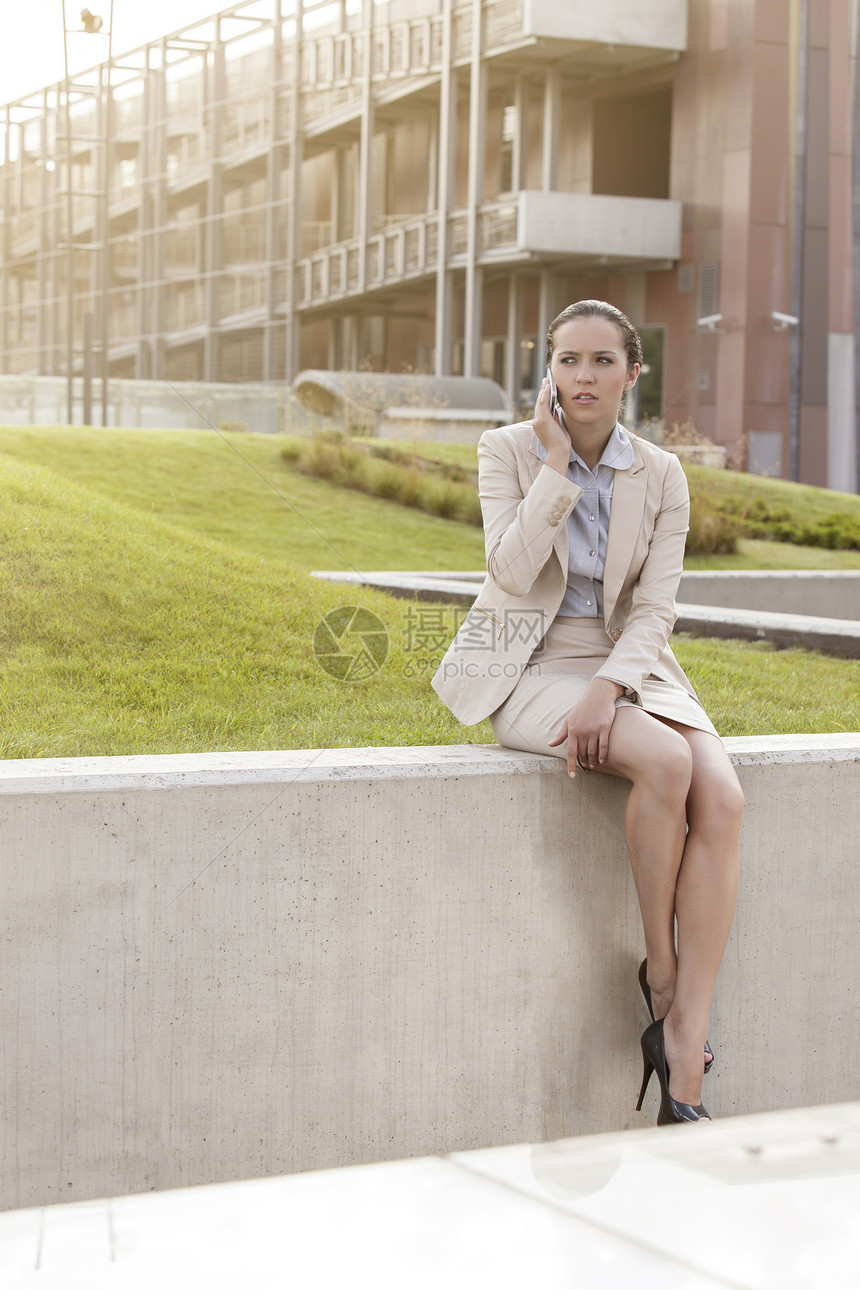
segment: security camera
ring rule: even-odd
[[[697,327],[701,331],[713,334],[723,334],[725,329],[719,327],[723,320],[723,314],[713,314],[697,318]]]
[[[773,324],[773,330],[776,332],[781,332],[786,330],[799,324],[799,318],[795,316],[777,311],[771,311],[771,317]]]

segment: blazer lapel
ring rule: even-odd
[[[615,475],[604,573],[604,620],[609,622],[632,560],[634,548],[641,528],[647,490],[648,474],[641,456],[633,439],[635,462],[629,469],[617,471]]]

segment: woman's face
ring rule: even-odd
[[[579,425],[611,430],[617,419],[620,403],[625,392],[634,385],[639,373],[639,363],[629,368],[622,332],[616,323],[604,317],[584,317],[569,320],[558,327],[554,335],[551,370],[556,382],[559,402],[568,425]]]

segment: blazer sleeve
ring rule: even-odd
[[[484,433],[478,445],[478,481],[484,528],[487,569],[489,576],[502,591],[514,596],[526,595],[551,555],[554,542],[571,511],[582,495],[582,490],[551,467],[543,464],[533,482],[525,489],[521,481],[516,452],[512,444],[497,431]]]
[[[688,484],[678,458],[669,455],[659,507],[645,558],[632,586],[629,609],[620,635],[609,657],[596,674],[623,685],[640,705],[642,680],[650,674],[667,645],[677,617],[675,600],[682,572],[690,508]]]

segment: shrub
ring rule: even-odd
[[[685,552],[692,555],[723,554],[732,554],[736,552],[738,539],[740,535],[740,525],[734,517],[717,511],[704,499],[703,495],[697,495],[691,502],[690,526],[686,541]]]
[[[311,475],[445,518],[458,519],[476,526],[482,523],[475,474],[459,466],[433,462],[389,444],[374,442],[359,444],[337,432],[322,431],[307,439],[288,440],[281,452],[282,459],[295,469]]]

